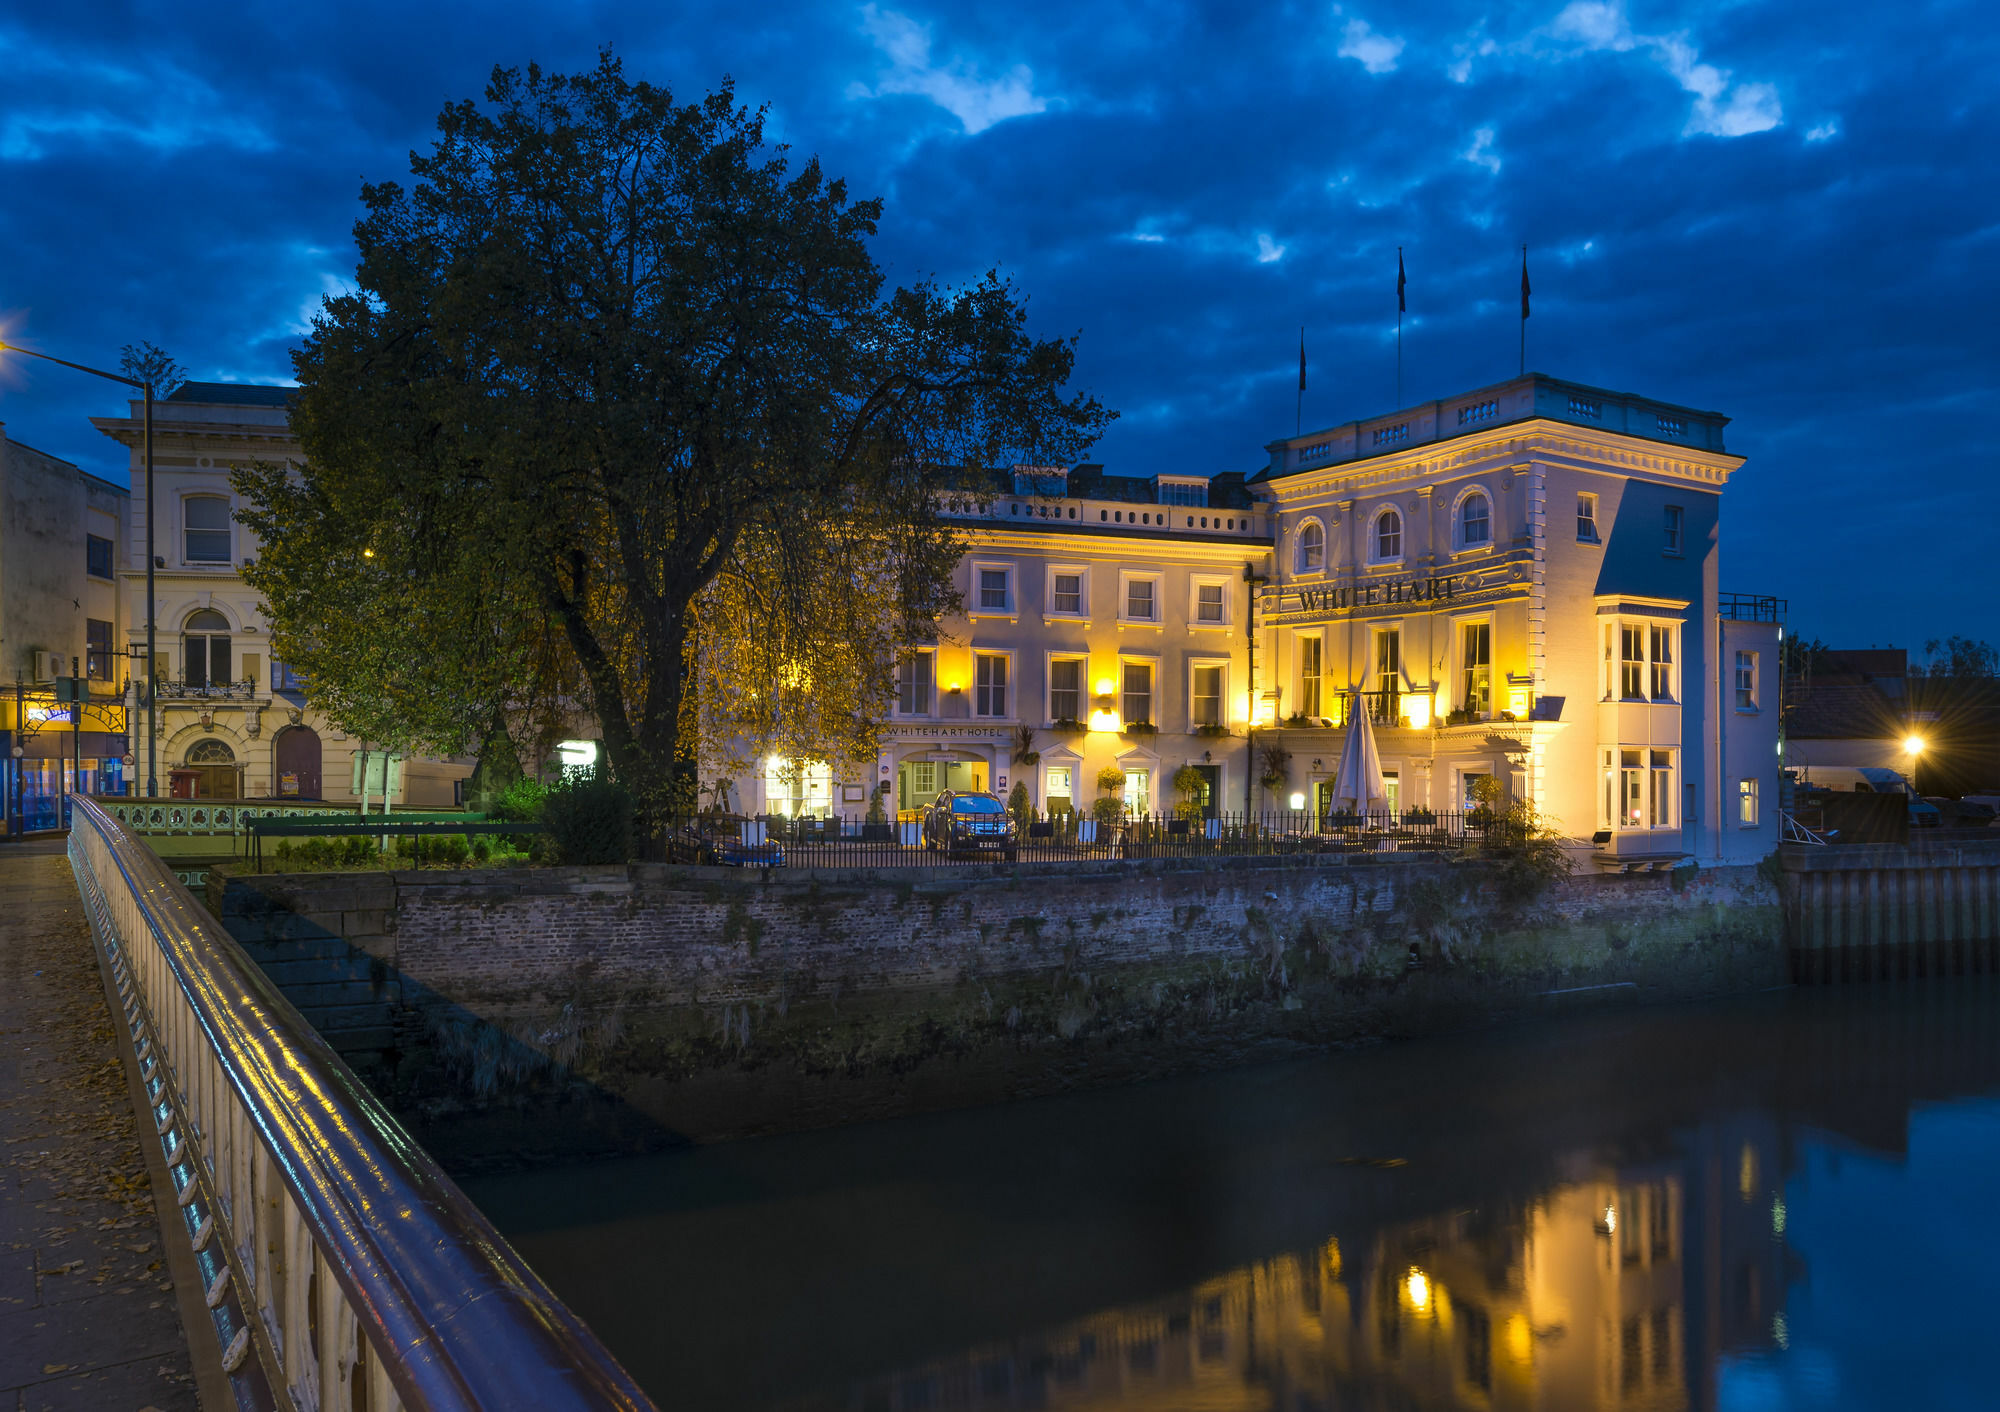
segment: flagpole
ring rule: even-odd
[[[1403,317],[1406,307],[1405,290],[1406,280],[1403,257],[1403,247],[1398,246],[1398,269],[1397,286],[1398,314],[1396,348],[1396,396],[1394,406],[1399,409],[1403,406],[1402,389],[1402,333]]]
[[[1303,334],[1304,330],[1301,325],[1300,337],[1299,379],[1295,410],[1295,435],[1302,434],[1302,404],[1306,381],[1306,366]]]
[[[1519,371],[1520,375],[1525,375],[1525,328],[1529,313],[1529,286],[1526,263],[1527,246],[1522,244],[1522,305],[1520,327]]]

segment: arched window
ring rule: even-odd
[[[210,737],[204,737],[191,744],[186,753],[185,760],[188,765],[233,764],[235,759],[232,749],[225,741]]]
[[[1325,531],[1318,521],[1308,520],[1299,531],[1297,550],[1297,571],[1302,572],[1318,572],[1325,568]]]
[[[231,558],[229,499],[215,496],[191,496],[184,501],[184,559],[191,563],[228,563]]]
[[[1462,546],[1469,547],[1490,543],[1490,503],[1484,493],[1474,492],[1463,500],[1460,507],[1460,542]]]
[[[204,609],[191,613],[183,626],[184,684],[189,687],[227,686],[231,679],[231,648],[229,623],[221,613]]]
[[[1402,519],[1395,509],[1386,509],[1380,514],[1375,523],[1376,553],[1377,560],[1389,560],[1401,557]]]

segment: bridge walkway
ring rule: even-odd
[[[136,1122],[133,1092],[119,1049],[91,936],[61,837],[0,844],[0,1412],[77,1408],[195,1412],[195,1377]]]

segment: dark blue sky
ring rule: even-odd
[[[102,367],[135,339],[161,343],[202,379],[278,380],[320,296],[348,278],[360,180],[402,178],[445,101],[477,94],[494,62],[583,69],[612,41],[629,71],[693,98],[729,72],[746,99],[770,104],[774,133],[888,203],[877,254],[893,278],[1006,269],[1030,295],[1039,332],[1083,331],[1078,380],[1124,414],[1097,453],[1115,471],[1251,469],[1267,440],[1292,431],[1298,327],[1308,327],[1307,426],[1386,411],[1394,401],[1395,246],[1406,246],[1405,402],[1508,377],[1516,368],[1518,245],[1532,247],[1532,368],[1731,414],[1730,448],[1751,458],[1725,499],[1722,587],[1788,596],[1795,629],[1847,645],[2000,634],[1992,543],[2000,373],[2000,8],[1985,0],[1852,3],[1214,4],[1135,3],[638,5],[403,4],[8,6],[0,21],[0,326],[29,345]],[[116,407],[115,388],[51,368],[0,375],[0,416],[14,437],[106,472],[120,463],[83,418]]]

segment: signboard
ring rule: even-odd
[[[278,793],[280,797],[297,797],[299,793],[298,777],[296,772],[290,771],[280,772]]]
[[[1276,611],[1286,611],[1285,596],[1295,595],[1298,601],[1297,611],[1312,612],[1344,611],[1351,608],[1406,603],[1423,603],[1452,600],[1460,590],[1460,577],[1448,575],[1385,580],[1356,584],[1297,588],[1280,594]]]

